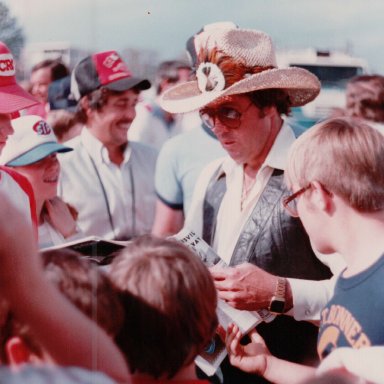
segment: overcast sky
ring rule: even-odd
[[[270,34],[278,48],[299,48],[313,47],[321,49],[351,49],[355,55],[365,58],[373,71],[384,74],[384,0],[190,0],[3,0],[24,29],[28,42],[67,41],[80,48],[88,48],[94,50],[122,49],[128,47],[153,49],[159,51],[161,59],[169,59],[179,55],[183,50],[187,38],[207,23],[228,20],[233,21],[241,27],[259,29]]]

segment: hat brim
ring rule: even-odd
[[[103,86],[106,88],[113,91],[123,92],[133,88],[137,88],[140,90],[146,90],[150,88],[151,87],[151,83],[146,79],[142,79],[131,77],[129,78],[125,78],[115,81]]]
[[[67,147],[56,142],[48,142],[41,144],[32,149],[25,153],[6,163],[5,165],[10,166],[23,166],[32,164],[54,153],[61,153],[68,152],[73,150],[73,148]]]
[[[0,113],[5,114],[10,114],[37,104],[39,103],[34,97],[17,84],[11,84],[13,85],[0,86]]]
[[[160,98],[160,104],[163,109],[171,113],[182,113],[189,112],[200,109],[218,99],[225,96],[246,93],[259,90],[274,89],[282,89],[286,91],[290,99],[292,107],[301,106],[313,100],[320,93],[320,83],[316,76],[306,70],[301,68],[292,67],[290,68],[272,69],[263,71],[245,78],[225,89],[220,91],[201,92],[196,81],[189,82],[174,86],[165,92]]]

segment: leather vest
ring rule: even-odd
[[[231,267],[248,261],[275,275],[305,279],[318,280],[329,278],[331,274],[328,268],[320,262],[313,252],[309,239],[299,219],[291,217],[285,210],[281,203],[281,198],[291,192],[285,187],[283,170],[275,170],[269,180],[243,229],[235,247],[230,263]],[[222,200],[226,191],[226,178],[220,167],[212,177],[208,186],[205,197],[203,211],[203,239],[212,246],[215,233],[217,214]]]
[[[299,219],[291,217],[285,210],[281,203],[282,196],[290,193],[285,185],[283,171],[275,170],[269,180],[244,227],[235,247],[230,263],[231,266],[247,262],[254,264],[268,272],[279,276],[315,280],[328,279],[331,275],[330,269],[320,262],[313,252],[309,239]],[[281,358],[296,362],[318,364],[316,348],[318,328],[307,322],[298,322],[289,316],[281,315],[270,323],[262,323],[256,328],[265,340],[272,354]],[[215,233],[217,214],[226,190],[226,177],[220,166],[212,177],[207,189],[203,209],[203,239],[212,246]],[[247,378],[237,370],[232,367],[227,367],[223,365],[224,382],[232,382],[229,377],[234,376],[233,382],[248,382]],[[263,378],[249,377],[249,382],[258,383],[266,383]]]

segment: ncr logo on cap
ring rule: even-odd
[[[40,120],[33,125],[33,130],[39,135],[50,135],[52,131],[51,128],[44,120]]]
[[[15,67],[13,57],[11,54],[0,54],[0,76],[14,76],[15,74]]]

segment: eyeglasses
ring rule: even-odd
[[[217,117],[220,123],[231,129],[235,129],[239,127],[242,121],[242,117],[245,112],[253,105],[252,100],[244,111],[240,112],[233,108],[225,106],[221,106],[217,108],[205,108],[200,111],[200,116],[205,125],[212,130],[215,126]]]
[[[290,195],[283,198],[282,202],[283,206],[292,217],[299,217],[298,211],[297,208],[297,198],[307,190],[311,188],[311,184],[308,185],[300,189],[294,193]]]

